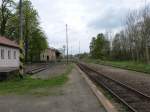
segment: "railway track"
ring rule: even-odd
[[[150,97],[146,95],[143,93],[142,93],[135,89],[130,87],[129,86],[122,83],[118,81],[112,79],[90,68],[84,64],[78,63],[78,65],[87,75],[93,82],[98,83],[96,84],[102,86],[106,89],[113,95],[129,108],[129,110],[133,111],[134,112],[150,112]]]
[[[50,67],[46,64],[41,64],[43,65],[39,65],[36,67],[31,68],[33,67],[29,68],[31,69],[26,70],[26,73],[29,74],[34,74],[40,72],[49,68]]]

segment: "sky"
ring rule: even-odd
[[[89,45],[92,37],[96,36],[99,33],[103,33],[107,31],[112,32],[118,32],[124,25],[124,20],[129,11],[143,7],[145,4],[145,0],[31,0],[31,1],[36,10],[37,9],[39,15],[39,19],[42,27],[48,39],[49,45],[51,47],[57,48],[58,49],[63,47],[63,45],[66,45],[66,29],[65,27],[67,23],[68,25],[69,49],[69,53],[72,54],[82,53],[85,52],[89,52]],[[147,0],[146,3],[149,4],[150,0]]]

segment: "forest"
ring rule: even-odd
[[[150,63],[150,5],[146,5],[145,7],[140,9],[136,10],[129,11],[125,18],[124,19],[124,24],[122,29],[118,32],[113,35],[107,32],[106,34],[102,33],[98,34],[97,36],[92,38],[90,45],[90,57],[97,59],[105,60],[109,60],[128,61],[140,62],[148,64]]]
[[[30,0],[23,0],[23,19],[22,17],[23,23],[23,34],[24,46],[25,58],[25,62],[29,62],[38,61],[40,57],[40,53],[45,49],[48,47],[47,37],[46,36],[40,25],[39,18],[38,14],[36,10],[33,6]],[[6,37],[19,43],[19,3],[14,0],[3,0],[1,1],[0,10],[0,35]]]

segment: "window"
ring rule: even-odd
[[[1,49],[1,59],[4,59],[4,49]]]
[[[8,50],[8,59],[11,59],[11,52],[12,51]]]
[[[14,51],[14,59],[16,59],[16,51]]]

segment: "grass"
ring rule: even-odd
[[[44,90],[49,90],[49,88],[51,88],[61,86],[66,83],[68,79],[68,75],[71,71],[73,69],[73,65],[71,64],[69,65],[68,65],[64,73],[60,75],[46,80],[38,79],[33,79],[29,76],[26,77],[22,80],[10,80],[5,82],[1,82],[0,85],[0,95],[13,94],[26,94],[31,92],[33,94],[42,94],[44,95],[49,94]],[[36,93],[38,92],[33,92],[31,91],[37,90],[40,89],[43,91]]]
[[[95,60],[90,59],[86,60],[86,62],[99,64],[111,66],[115,67],[120,68],[131,70],[137,71],[140,72],[149,73],[150,75],[150,64],[146,64],[138,62],[128,61],[109,61]]]

